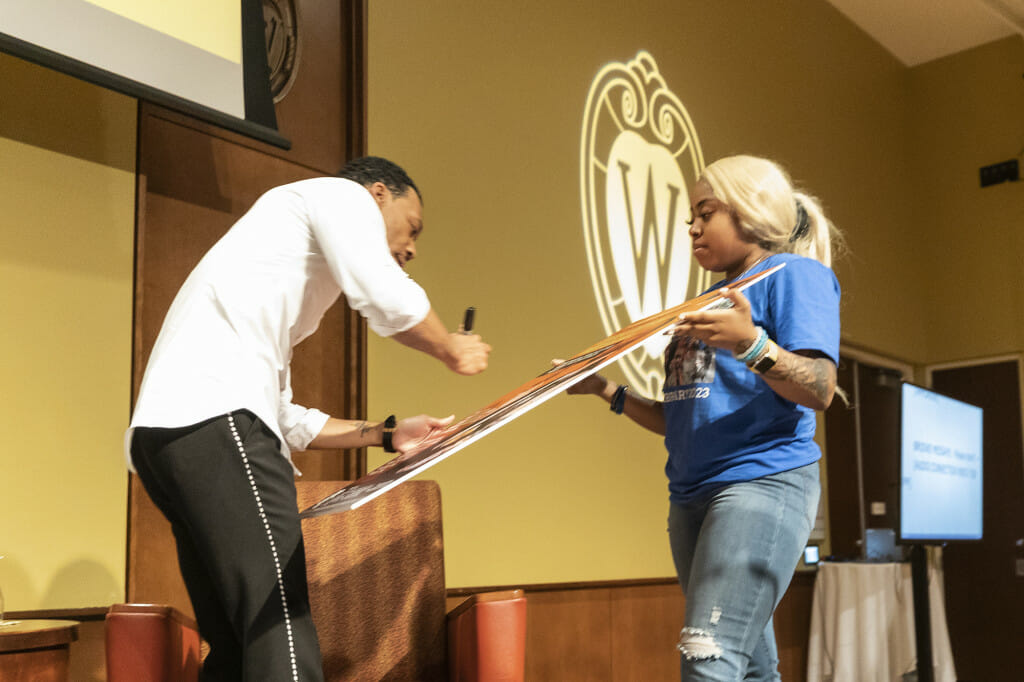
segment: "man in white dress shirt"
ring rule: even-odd
[[[486,369],[490,347],[475,334],[449,333],[431,307],[425,292],[402,269],[416,255],[416,241],[423,229],[420,190],[400,167],[384,159],[369,157],[350,161],[336,177],[301,181],[270,190],[215,244],[190,274],[171,306],[149,360],[126,439],[129,465],[172,526],[177,543],[179,563],[203,637],[210,645],[201,680],[322,680],[320,652],[309,609],[304,554],[290,451],[384,446],[390,453],[406,450],[449,422],[424,415],[396,421],[366,422],[336,419],[318,410],[293,404],[289,365],[293,347],[314,332],[325,312],[342,293],[373,331],[437,358],[453,371],[468,376]]]

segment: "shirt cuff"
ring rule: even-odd
[[[286,443],[291,451],[301,451],[306,450],[309,444],[323,429],[329,419],[329,415],[317,409],[308,409],[298,423],[285,434]]]

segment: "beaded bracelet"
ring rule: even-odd
[[[738,354],[733,350],[733,357],[741,362],[748,363],[762,351],[768,342],[768,336],[763,327],[756,327],[757,335],[746,351]]]

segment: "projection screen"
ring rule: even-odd
[[[0,0],[0,50],[137,98],[148,100],[286,149],[290,143],[278,133],[268,76],[261,0],[63,0]]]

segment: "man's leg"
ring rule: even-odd
[[[181,564],[203,637],[211,644],[211,653],[204,665],[204,679],[322,680],[319,648],[309,608],[305,577],[305,561],[291,466],[280,454],[274,434],[248,412],[240,412],[184,429],[141,429],[136,432],[135,462],[144,484],[175,527]],[[168,434],[154,449],[152,441]]]
[[[242,647],[207,571],[205,560],[192,541],[188,528],[171,497],[163,491],[170,463],[164,457],[165,448],[175,441],[204,427],[204,423],[176,429],[136,428],[132,446],[133,460],[140,480],[151,499],[169,521],[175,539],[179,568],[191,601],[201,636],[209,646],[209,652],[204,660],[200,677],[204,680],[242,680]],[[171,496],[176,482],[172,479],[169,483]]]

